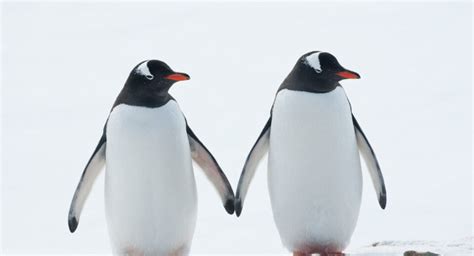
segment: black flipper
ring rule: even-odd
[[[230,214],[234,214],[234,193],[230,184],[226,176],[213,156],[200,140],[198,138],[187,124],[186,128],[190,145],[193,160],[197,163],[214,186],[219,194],[225,209]]]
[[[235,209],[237,217],[240,216],[242,209],[244,200],[251,182],[254,176],[256,170],[260,162],[263,157],[268,151],[269,147],[269,143],[271,122],[272,118],[270,117],[264,127],[257,140],[248,155],[240,177],[237,190],[235,202]]]
[[[352,118],[355,130],[356,137],[359,150],[366,164],[368,170],[370,174],[374,187],[376,191],[379,204],[382,209],[385,209],[386,205],[386,190],[382,173],[377,159],[375,153],[366,137],[361,128],[353,114]]]
[[[80,216],[85,202],[91,190],[96,178],[105,165],[105,154],[106,144],[105,127],[103,134],[98,143],[83,172],[80,180],[72,200],[69,212],[68,219],[68,224],[70,232],[73,233],[77,228]]]

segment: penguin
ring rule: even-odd
[[[131,71],[109,114],[101,137],[83,172],[71,203],[68,218],[70,232],[75,232],[85,202],[96,178],[105,164],[105,205],[107,224],[114,254],[119,255],[185,255],[189,253],[196,222],[197,208],[197,195],[192,160],[202,169],[217,191],[226,211],[232,215],[234,211],[234,193],[227,178],[214,157],[189,126],[177,102],[168,92],[171,86],[176,82],[191,79],[187,74],[175,72],[164,62],[157,60],[148,60],[140,63]]]
[[[359,153],[363,156],[374,185],[380,206],[383,210],[386,205],[386,191],[382,174],[376,155],[355,117],[343,88],[339,82],[345,79],[360,79],[358,74],[342,67],[334,56],[328,52],[312,51],[300,57],[292,70],[280,86],[275,97],[269,118],[247,157],[239,181],[235,201],[236,216],[240,216],[247,191],[260,161],[264,155],[268,153],[268,185],[273,217],[283,245],[295,255],[326,254],[341,253],[348,245],[357,221],[361,202],[362,186],[361,167]]]

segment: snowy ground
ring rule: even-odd
[[[405,255],[408,256],[423,256],[423,252],[427,256],[435,256],[432,254],[459,256],[466,256],[474,254],[473,242],[474,237],[467,237],[467,238],[451,241],[444,242],[434,241],[389,241],[377,242],[372,245],[352,250],[349,255],[383,255],[388,256],[403,255],[404,252],[416,252],[420,255],[413,254]]]
[[[177,85],[172,90],[193,129],[213,152],[235,187],[247,153],[265,123],[276,89],[300,55],[311,50],[328,50],[338,57],[342,65],[361,74],[362,80],[343,82],[355,113],[379,156],[388,189],[387,210],[379,209],[372,187],[364,169],[365,186],[359,221],[348,252],[357,250],[376,241],[452,240],[472,235],[472,168],[471,161],[472,43],[471,2],[417,3],[352,3],[348,2],[256,3],[58,3],[2,3],[2,110],[1,243],[2,253],[43,254],[108,254],[110,250],[103,208],[103,174],[98,180],[86,205],[77,232],[70,235],[67,226],[67,212],[71,198],[83,168],[99,137],[110,107],[132,67],[141,60],[155,58],[164,60],[176,70],[189,73],[192,80]],[[199,214],[192,250],[192,254],[285,254],[272,219],[267,191],[265,162],[258,171],[249,192],[242,216],[238,219],[225,213],[213,188],[197,168],[196,173],[199,196]]]

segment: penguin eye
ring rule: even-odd
[[[153,80],[154,78],[154,76],[150,74],[149,74],[145,76],[148,80]]]

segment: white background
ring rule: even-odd
[[[266,122],[276,89],[301,55],[312,50],[329,51],[337,57],[342,65],[361,74],[362,80],[342,82],[356,115],[377,153],[385,176],[388,193],[387,210],[379,209],[372,186],[364,168],[365,187],[359,221],[350,248],[356,248],[375,241],[425,239],[448,240],[472,235],[471,99],[472,9],[470,3],[345,3],[123,3],[35,3],[4,3],[2,13],[2,182],[1,213],[2,249],[4,253],[110,253],[103,204],[103,174],[97,181],[84,210],[77,232],[70,235],[67,226],[67,215],[70,201],[84,166],[100,137],[102,127],[114,100],[133,66],[142,60],[155,58],[166,61],[173,69],[189,73],[192,80],[175,84],[171,92],[178,101],[192,128],[218,160],[235,188],[247,153]],[[261,165],[251,186],[242,215],[239,219],[226,214],[216,194],[199,169],[195,168],[199,195],[199,215],[192,249],[192,253],[285,253],[273,222],[267,189],[265,160]]]

